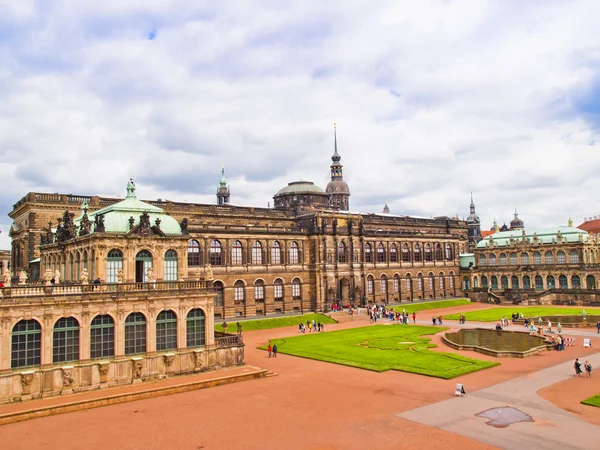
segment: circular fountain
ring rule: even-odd
[[[455,332],[446,333],[442,338],[445,344],[457,350],[469,350],[496,357],[525,358],[553,348],[552,343],[543,336],[531,334],[525,332],[509,331],[501,331],[479,328],[472,329],[462,329]]]

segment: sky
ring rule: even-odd
[[[511,220],[516,206],[526,227],[553,227],[600,214],[600,34],[598,30],[600,3],[596,0],[544,0],[296,1],[272,0],[250,1],[88,0],[4,0],[0,8],[0,248],[10,248],[11,207],[29,191],[124,196],[127,179],[134,178],[139,198],[214,203],[222,165],[225,169],[233,204],[267,206],[279,189],[294,180],[309,180],[325,189],[333,150],[333,122],[337,122],[338,147],[353,211],[380,212],[386,202],[392,214],[467,217],[471,191],[484,229],[490,229],[495,215],[500,225]]]

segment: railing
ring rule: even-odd
[[[215,337],[215,344],[217,348],[223,348],[241,346],[243,345],[243,339],[241,335],[226,335],[228,336],[220,337]],[[216,336],[216,332],[215,335]]]

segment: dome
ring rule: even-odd
[[[279,190],[275,196],[283,195],[288,194],[322,194],[326,193],[319,187],[312,182],[306,181],[294,181],[296,182],[291,182],[285,187]]]
[[[510,223],[510,229],[512,230],[516,229],[520,229],[524,228],[524,223],[518,216],[518,212],[515,211],[514,218]]]
[[[334,180],[329,182],[326,188],[326,192],[329,194],[340,193],[345,194],[349,194],[349,188],[346,182],[342,180]]]
[[[469,223],[479,223],[480,221],[480,220],[479,216],[475,213],[470,213],[466,220],[468,224]]]

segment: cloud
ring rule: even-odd
[[[310,180],[324,188],[328,180],[334,120],[338,123],[338,143],[351,193],[351,209],[379,213],[386,201],[394,214],[466,216],[471,190],[484,226],[490,228],[495,213],[500,223],[510,221],[516,203],[525,224],[538,227],[564,224],[570,215],[578,222],[600,210],[595,194],[599,188],[600,38],[596,29],[600,6],[594,0],[530,2],[504,0],[406,1],[306,1],[287,4],[271,0],[256,5],[239,1],[187,3],[154,0],[37,2],[24,0],[0,7],[0,166],[3,190],[0,199],[0,248],[9,247],[10,206],[29,191],[122,195],[129,176],[137,180],[139,197],[214,202],[221,166],[225,166],[234,203],[265,206],[279,189],[294,180]]]

